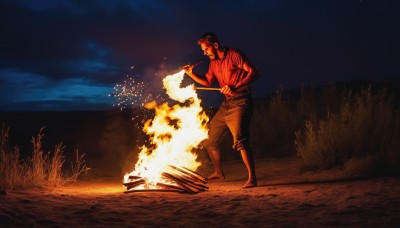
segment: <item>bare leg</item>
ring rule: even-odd
[[[221,162],[220,154],[220,150],[216,148],[208,148],[207,150],[212,162],[213,162],[214,168],[214,172],[207,178],[210,179],[218,179],[222,180],[225,178],[224,175]]]
[[[246,183],[241,187],[244,188],[249,188],[256,187],[257,185],[257,181],[255,171],[255,165],[253,156],[251,152],[245,149],[241,149],[241,155],[244,163],[247,169],[248,173],[248,179]]]

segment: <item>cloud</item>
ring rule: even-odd
[[[400,33],[396,30],[400,17],[396,10],[400,3],[395,1],[345,1],[255,0],[187,1],[139,0],[91,1],[69,0],[17,0],[0,2],[0,25],[2,32],[0,39],[0,82],[2,102],[21,100],[21,94],[28,94],[32,97],[43,97],[39,94],[52,87],[73,90],[72,84],[91,86],[81,89],[93,95],[91,91],[103,91],[124,79],[127,74],[133,74],[137,79],[148,82],[154,89],[159,88],[162,75],[172,73],[182,65],[203,58],[202,53],[196,43],[197,38],[206,31],[214,31],[219,35],[223,44],[243,49],[264,75],[254,88],[257,95],[262,96],[273,90],[280,84],[290,87],[299,86],[301,82],[317,81],[321,83],[334,79],[366,78],[381,77],[393,77],[399,75],[398,57]],[[57,92],[45,94],[58,101]],[[134,65],[134,72],[129,68]]]
[[[46,77],[38,75],[33,75],[26,72],[19,72],[12,69],[1,69],[0,72],[0,92],[0,101],[1,105],[0,109],[5,109],[8,103],[18,104],[23,103],[41,103],[41,107],[45,107],[47,102],[52,103],[58,101],[62,103],[67,102],[75,103],[75,106],[83,105],[90,105],[98,103],[103,104],[108,104],[111,108],[113,101],[108,95],[112,92],[112,87],[95,84],[84,78],[73,78],[55,82],[47,79]]]

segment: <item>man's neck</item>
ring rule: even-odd
[[[225,54],[226,47],[222,47],[218,49],[217,52],[219,60],[222,60],[224,58]]]

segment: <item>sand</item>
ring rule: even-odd
[[[193,195],[173,193],[159,193],[151,192],[123,194],[122,176],[105,177],[99,176],[86,179],[69,186],[48,191],[40,190],[18,191],[0,191],[0,227],[152,227],[274,227],[278,226],[299,227],[400,227],[400,179],[392,177],[370,178],[354,178],[347,176],[340,170],[333,170],[324,172],[300,174],[296,168],[294,159],[265,159],[256,159],[259,187],[244,190],[240,188],[245,180],[245,171],[241,160],[223,163],[227,180],[208,183],[209,191]]]

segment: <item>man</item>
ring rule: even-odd
[[[215,170],[209,177],[209,179],[224,179],[219,146],[226,132],[229,130],[232,134],[234,143],[233,148],[240,152],[243,160],[248,172],[248,180],[241,188],[251,188],[257,186],[257,181],[255,173],[255,166],[253,156],[249,147],[249,130],[250,120],[253,110],[253,105],[250,84],[257,79],[259,75],[253,64],[248,60],[245,54],[236,49],[221,45],[217,35],[211,32],[207,32],[197,41],[204,53],[210,60],[208,71],[204,76],[198,75],[192,71],[196,64],[183,66],[184,72],[196,82],[207,87],[211,86],[216,78],[221,88],[220,92],[225,95],[225,99],[210,123],[209,136],[204,144],[213,163]]]

